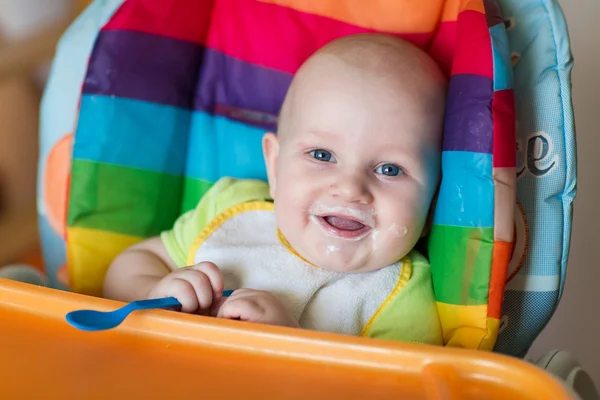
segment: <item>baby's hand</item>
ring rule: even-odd
[[[229,319],[237,319],[245,321],[292,327],[299,327],[299,325],[291,314],[277,298],[270,293],[265,291],[259,291],[252,289],[238,289],[229,298],[222,300],[223,302],[217,313],[217,317]]]
[[[175,297],[182,305],[182,311],[188,313],[206,313],[215,299],[221,299],[224,287],[224,283],[222,274],[218,267],[212,262],[202,262],[198,264],[190,267],[181,268],[170,273],[162,279],[156,285],[149,293],[148,298]]]

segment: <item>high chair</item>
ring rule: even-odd
[[[575,142],[570,91],[571,53],[564,19],[556,0],[433,0],[425,3],[391,0],[370,4],[356,0],[95,0],[71,26],[59,43],[42,106],[39,215],[46,270],[53,286],[70,292],[6,281],[0,282],[0,315],[12,323],[6,332],[10,344],[1,349],[11,364],[2,370],[8,378],[0,391],[3,395],[54,393],[66,398],[122,396],[186,397],[212,395],[251,398],[451,398],[598,399],[590,378],[566,352],[551,353],[534,366],[521,360],[556,308],[564,285],[576,182]],[[105,271],[113,258],[130,245],[170,227],[179,215],[193,207],[220,176],[266,179],[259,141],[266,130],[275,130],[279,108],[294,71],[313,51],[336,37],[363,32],[384,32],[401,36],[427,50],[450,77],[442,159],[443,176],[426,250],[432,265],[434,288],[446,346],[442,348],[371,340],[213,319],[165,311],[133,313],[120,328],[100,333],[79,332],[64,322],[65,313],[82,307],[108,311],[120,304],[99,298]],[[31,371],[38,383],[28,387],[19,370]],[[42,359],[55,361],[45,369]]]

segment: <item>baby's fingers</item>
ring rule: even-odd
[[[197,308],[203,310],[207,309],[211,306],[213,299],[213,291],[210,279],[206,274],[200,271],[192,269],[188,269],[179,274],[177,278],[189,282],[195,293],[197,301]]]
[[[206,275],[209,281],[211,288],[212,293],[212,297],[216,299],[221,298],[224,288],[224,281],[223,276],[219,268],[214,263],[210,262],[201,262],[189,268],[193,270],[201,272]]]
[[[187,280],[178,278],[174,278],[164,289],[162,292],[156,293],[154,297],[174,297],[182,304],[181,311],[187,313],[194,313],[198,308],[198,300],[196,292],[191,283]]]
[[[263,307],[261,307],[259,303],[249,298],[232,298],[234,299],[227,300],[220,308],[217,314],[217,318],[234,319],[251,322],[257,322],[261,321],[265,311]]]

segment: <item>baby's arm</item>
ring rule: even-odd
[[[221,298],[224,285],[222,276],[216,265],[210,262],[202,262],[192,267],[178,268],[168,253],[160,237],[155,237],[134,245],[115,258],[108,271],[104,283],[104,297],[125,302],[129,302],[142,299],[173,296],[182,303],[182,311],[192,313],[202,310],[208,310],[213,306],[213,313],[222,318],[294,327],[298,327],[298,323],[278,300],[268,292],[245,289],[236,290],[229,299]]]
[[[175,297],[182,305],[181,310],[188,313],[195,313],[201,311],[207,312],[213,303],[213,299],[221,300],[224,284],[222,274],[215,264],[210,262],[202,262],[190,267],[178,268],[168,253],[160,237],[155,237],[142,242],[131,247],[115,258],[108,271],[104,283],[104,297],[127,302],[149,298]]]
[[[151,291],[158,283],[162,279],[172,271],[176,269],[176,265],[168,253],[160,237],[153,237],[130,247],[114,259],[105,277],[103,291],[103,297],[116,300],[127,302],[148,298]]]

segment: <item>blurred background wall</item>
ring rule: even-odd
[[[33,263],[40,264],[37,248],[37,235],[35,199],[38,147],[39,104],[47,71],[57,42],[61,34],[88,2],[84,0],[0,0],[0,266],[24,257]]]

